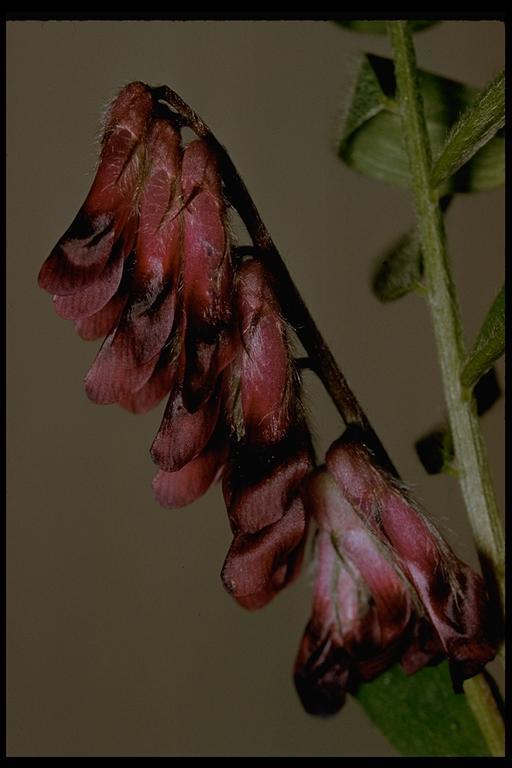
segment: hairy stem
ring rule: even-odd
[[[498,706],[491,682],[485,674],[481,674],[464,682],[464,690],[470,707],[479,724],[481,730],[488,745],[491,756],[496,757],[504,756],[505,729],[503,718]]]
[[[430,185],[432,158],[421,93],[418,83],[414,47],[408,21],[393,21],[388,24],[394,56],[402,126],[412,174],[414,198],[418,227],[421,236],[427,292],[432,318],[459,475],[459,479],[483,573],[487,581],[491,595],[496,598],[497,610],[504,605],[504,544],[499,512],[497,507],[484,443],[473,397],[467,397],[459,380],[466,357],[466,351],[457,297],[446,249],[444,222],[437,193]],[[488,711],[482,697],[482,711]]]

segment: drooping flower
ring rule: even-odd
[[[151,447],[151,456],[159,468],[153,484],[155,495],[161,505],[174,509],[191,503],[222,477],[224,495],[234,539],[222,571],[225,586],[241,604],[253,609],[266,603],[299,572],[308,524],[299,489],[312,464],[311,441],[301,406],[299,378],[292,361],[287,328],[274,295],[269,271],[255,259],[234,264],[222,180],[211,143],[200,138],[183,147],[178,122],[158,104],[159,92],[142,83],[131,83],[122,90],[107,113],[98,169],[90,191],[73,224],[57,244],[39,272],[40,286],[54,294],[55,309],[63,318],[73,320],[82,339],[105,338],[84,382],[89,399],[99,404],[117,404],[134,413],[145,413],[168,397],[159,429]]]
[[[495,656],[497,645],[483,579],[457,558],[440,535],[422,514],[403,485],[377,465],[368,449],[360,443],[343,438],[333,443],[326,456],[326,466],[311,475],[302,492],[306,508],[319,525],[312,618],[306,629],[295,665],[295,683],[305,708],[315,714],[332,714],[343,705],[346,693],[355,691],[359,682],[372,679],[398,660],[407,674],[412,674],[427,664],[436,664],[448,657],[456,686],[464,679],[478,673]]]
[[[311,442],[301,407],[298,386],[287,339],[287,331],[270,288],[270,278],[263,266],[255,261],[247,261],[238,268],[234,320],[237,326],[232,331],[232,354],[229,364],[218,371],[213,392],[192,413],[186,405],[178,376],[177,390],[171,394],[161,427],[152,447],[153,458],[161,469],[154,482],[157,499],[166,506],[178,506],[197,497],[222,476],[224,497],[234,538],[222,570],[223,584],[240,604],[249,609],[262,607],[299,573],[308,526],[307,517],[300,495],[300,484],[312,466]],[[261,383],[260,367],[269,372],[268,355],[280,386],[267,389]],[[267,331],[264,344],[260,330],[262,325]],[[184,491],[184,482],[191,491]]]
[[[346,496],[370,528],[383,540],[389,543],[401,563],[405,573],[416,591],[426,613],[438,636],[447,657],[460,677],[465,678],[476,674],[495,656],[497,628],[492,618],[491,603],[482,577],[458,558],[430,521],[425,517],[406,489],[391,476],[376,465],[368,449],[360,443],[338,440],[331,447],[326,456],[327,467]]]
[[[232,378],[231,387],[237,394],[231,406],[233,426],[230,456],[223,477],[223,490],[234,539],[222,571],[223,582],[228,590],[241,604],[250,609],[262,606],[298,574],[308,527],[308,520],[300,495],[301,483],[313,466],[313,451],[301,404],[298,376],[291,357],[286,325],[282,318],[271,288],[270,276],[262,264],[254,260],[245,262],[238,271],[237,290],[237,306],[240,334],[238,353],[230,372]]]
[[[391,549],[375,536],[345,498],[328,472],[323,468],[311,474],[304,492],[305,507],[312,511],[319,526],[313,614],[304,634],[295,669],[296,686],[306,709],[314,714],[331,714],[342,706],[347,691],[353,691],[359,681],[373,679],[401,657],[408,641],[416,616],[415,596],[401,570]]]

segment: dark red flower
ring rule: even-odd
[[[296,685],[306,710],[318,714],[330,714],[342,706],[346,691],[354,689],[359,680],[371,680],[400,658],[408,640],[415,617],[415,595],[400,569],[391,549],[375,536],[345,498],[328,472],[324,468],[312,474],[306,484],[303,495],[307,510],[313,513],[320,528],[317,544],[317,567],[312,618],[307,627],[296,664],[295,675]]]
[[[311,441],[300,402],[300,382],[292,360],[286,323],[282,319],[268,270],[255,259],[234,265],[222,182],[215,153],[209,142],[198,138],[184,147],[177,121],[158,104],[158,93],[142,83],[131,83],[121,91],[107,115],[99,165],[92,187],[73,224],[59,241],[39,272],[40,286],[53,293],[55,309],[63,318],[73,320],[80,336],[88,340],[106,337],[84,382],[89,398],[99,404],[117,403],[133,413],[145,413],[169,395],[161,423],[150,452],[159,469],[153,483],[156,499],[164,506],[175,509],[196,500],[221,477],[234,539],[223,569],[224,584],[240,603],[253,609],[267,602],[299,572],[307,529],[307,518],[299,492],[302,480],[312,467]]]
[[[422,513],[404,486],[376,465],[369,451],[362,444],[338,440],[330,448],[326,457],[327,466],[346,497],[378,537],[389,544],[400,560],[404,571],[417,593],[425,612],[436,632],[446,655],[455,666],[458,675],[464,678],[477,674],[495,655],[497,629],[492,619],[490,602],[482,577],[457,558],[447,543]]]
[[[240,338],[237,354],[229,370],[230,410],[232,417],[232,445],[223,478],[223,490],[234,539],[223,568],[222,577],[227,590],[246,608],[253,609],[261,607],[298,574],[309,522],[300,497],[301,483],[313,466],[313,451],[300,400],[298,375],[292,361],[286,325],[281,317],[271,286],[270,276],[262,264],[253,260],[240,265],[237,278],[237,310]]]
[[[359,443],[342,438],[332,445],[326,456],[326,467],[311,474],[302,492],[306,508],[319,525],[313,613],[304,635],[295,666],[296,687],[306,710],[316,714],[330,714],[342,707],[346,692],[354,692],[360,680],[371,680],[398,660],[408,675],[428,664],[436,664],[446,657],[450,662],[455,684],[479,672],[495,655],[497,648],[488,599],[482,578],[457,558],[440,535],[421,513],[402,484],[378,466],[367,448]]]

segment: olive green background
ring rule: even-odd
[[[36,22],[7,23],[7,217],[8,442],[7,747],[9,755],[319,755],[391,755],[395,753],[352,700],[336,718],[321,721],[304,713],[294,690],[290,671],[310,607],[311,574],[306,566],[300,580],[259,613],[246,613],[224,592],[218,575],[231,538],[219,487],[195,504],[180,511],[163,510],[154,502],[150,483],[155,470],[148,453],[164,405],[147,416],[133,416],[115,406],[97,407],[88,401],[81,383],[99,344],[83,342],[53,310],[50,297],[36,287],[38,268],[76,213],[90,185],[96,161],[101,112],[122,85],[134,79],[172,86],[201,114],[229,150],[312,313],[397,466],[463,559],[476,563],[457,483],[450,477],[427,477],[412,448],[415,439],[443,419],[444,408],[428,308],[418,295],[384,307],[373,298],[368,283],[374,259],[414,220],[408,192],[356,175],[338,161],[334,152],[341,119],[360,51],[389,55],[387,39],[349,32],[326,22]],[[504,195],[499,191],[457,198],[448,216],[449,245],[468,339],[472,340],[502,281],[504,266]],[[482,88],[504,65],[504,28],[500,22],[448,22],[416,35],[419,64],[438,73]],[[320,451],[342,430],[339,418],[312,374],[305,374],[306,398]],[[482,420],[499,499],[504,508],[504,411],[502,401]]]

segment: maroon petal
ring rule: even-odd
[[[225,327],[231,319],[231,294],[233,278],[228,242],[224,220],[225,209],[221,188],[221,184],[214,153],[205,141],[198,140],[190,143],[185,150],[183,158],[182,183],[185,203],[183,248],[184,252],[184,302],[191,326],[198,330]]]
[[[132,251],[135,241],[137,222],[137,216],[131,216],[122,234],[114,246],[108,263],[95,280],[84,288],[78,290],[71,294],[63,296],[54,296],[54,305],[58,314],[65,319],[79,320],[99,312],[110,300],[119,288],[126,260]]]
[[[211,342],[203,340],[188,328],[186,338],[186,370],[183,385],[183,397],[187,408],[193,413],[211,394],[218,377],[234,359],[237,349],[232,332],[222,330]]]
[[[152,110],[152,99],[150,89],[142,83],[132,83],[125,88],[117,98],[108,114],[99,166],[90,191],[85,202],[70,227],[59,241],[42,267],[39,276],[39,285],[53,294],[66,295],[85,287],[95,280],[104,269],[116,240],[123,228],[134,202],[142,164],[142,148],[139,146]]]
[[[119,333],[119,325],[105,340],[94,362],[85,379],[85,387],[88,397],[97,404],[110,404],[115,403],[137,391],[149,380],[158,362],[160,350],[156,351],[153,357],[142,363],[138,363],[133,360],[133,342],[127,334]],[[139,330],[139,334],[143,337],[143,331]]]
[[[233,530],[254,533],[280,519],[289,507],[303,479],[312,467],[311,455],[304,443],[295,445],[295,435],[272,450],[242,445],[231,459],[229,470],[224,476],[223,488],[224,496],[229,517]]]
[[[390,549],[375,536],[343,495],[327,470],[321,469],[311,474],[306,485],[304,495],[307,507],[314,516],[322,530],[329,532],[344,560],[349,561],[360,576],[371,596],[373,606],[380,618],[379,643],[385,645],[404,632],[411,616],[413,594]]]
[[[414,585],[450,659],[456,662],[463,677],[469,677],[478,673],[495,656],[497,627],[493,619],[489,600],[482,577],[457,558],[438,534],[403,497],[391,490],[383,499],[384,511],[382,522],[384,531],[394,547],[401,556],[411,581]]]
[[[313,715],[327,717],[335,714],[344,706],[347,691],[350,690],[350,664],[348,656],[342,647],[335,645],[328,633],[317,635],[315,626],[310,622],[307,626],[300,646],[294,669],[294,683],[302,704],[306,712]]]
[[[261,607],[268,602],[287,584],[298,574],[307,528],[307,522],[303,506],[300,498],[296,498],[291,505],[288,512],[278,521],[254,534],[240,533],[235,535],[222,570],[222,578],[225,588],[241,604],[250,609]]]
[[[82,290],[66,296],[54,296],[54,305],[57,312],[64,319],[78,320],[84,317],[88,317],[100,310],[112,297],[119,286],[122,274],[124,260],[121,252],[113,253],[106,267],[95,281]]]
[[[213,393],[209,400],[204,403],[200,409],[191,414],[184,406],[181,389],[181,384],[177,384],[171,394],[169,398],[159,430],[154,440],[150,451],[153,461],[162,469],[167,472],[177,471],[201,453],[212,435],[218,420],[220,407],[219,386]]]
[[[138,390],[124,396],[119,399],[118,404],[130,412],[138,414],[146,413],[154,407],[169,393],[173,386],[178,374],[178,363],[177,359],[172,359],[172,354],[165,348],[161,354],[159,360],[150,377]]]
[[[352,586],[345,595],[337,580],[333,583],[333,575],[337,566],[337,557],[328,532],[318,531],[315,543],[315,577],[312,616],[306,627],[299,649],[294,668],[294,680],[297,691],[305,710],[311,714],[327,716],[336,713],[344,704],[350,680],[350,670],[349,657],[342,646],[333,598],[333,585],[339,594],[346,598],[339,605],[351,622],[357,614],[358,600]]]
[[[104,307],[89,317],[81,318],[75,322],[75,327],[80,336],[85,340],[94,340],[102,338],[111,333],[118,324],[127,300],[127,295],[125,291],[118,291]]]
[[[332,445],[327,455],[327,466],[346,496],[383,540],[388,541],[400,559],[405,572],[420,598],[426,612],[437,632],[448,657],[456,663],[462,676],[467,677],[477,673],[496,653],[497,626],[492,617],[491,606],[482,578],[456,557],[431,523],[427,521],[401,485],[392,477],[375,465],[371,455],[364,446],[340,440]]]
[[[86,390],[89,397],[97,403],[114,403],[140,389],[148,380],[156,366],[161,351],[171,335],[175,314],[177,277],[180,269],[181,229],[180,218],[177,214],[179,202],[178,177],[180,166],[180,133],[164,120],[156,120],[148,140],[151,164],[146,178],[140,206],[140,219],[130,297],[115,333],[106,340],[86,378]]]
[[[43,265],[39,274],[39,286],[56,295],[67,295],[87,286],[94,281],[103,270],[109,258],[116,236],[114,216],[108,213],[99,214],[93,219],[80,212],[71,226],[55,247]]]
[[[421,616],[414,624],[409,642],[400,660],[400,665],[407,675],[412,675],[427,665],[432,666],[436,665],[445,659],[445,653],[439,637],[434,628],[426,616]]]
[[[275,442],[283,438],[291,422],[290,400],[292,395],[293,375],[286,337],[286,328],[271,290],[268,277],[262,264],[255,261],[247,261],[239,269],[237,288],[237,303],[243,347],[241,367],[241,382],[242,404],[246,433],[252,442]]]
[[[227,449],[226,439],[218,439],[214,437],[211,442],[200,455],[176,472],[159,471],[152,482],[157,502],[164,507],[173,509],[183,507],[193,502],[201,497],[219,477],[226,459]]]
[[[344,647],[352,658],[362,679],[371,679],[379,674],[402,655],[405,644],[409,641],[410,627],[414,614],[414,593],[400,569],[399,564],[391,551],[368,527],[345,498],[336,483],[324,468],[312,474],[306,485],[304,495],[307,509],[315,516],[322,530],[328,532],[341,559],[338,569],[338,592],[335,597],[337,614]],[[354,609],[347,612],[351,594],[359,600]]]

